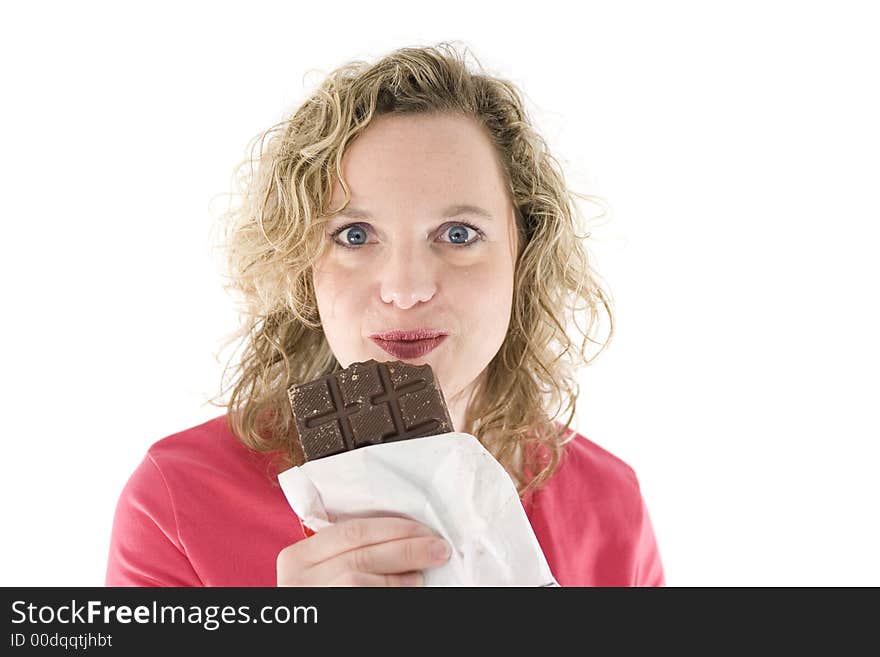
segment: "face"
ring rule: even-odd
[[[401,360],[414,364],[430,364],[447,400],[456,430],[462,430],[463,411],[479,377],[501,346],[508,330],[512,299],[517,240],[513,207],[489,140],[478,125],[465,117],[397,115],[383,115],[375,119],[348,148],[341,163],[352,196],[347,211],[333,216],[325,231],[329,247],[313,268],[313,281],[324,334],[341,367],[373,358],[379,361]],[[344,202],[344,193],[337,179],[329,207],[336,210]]]

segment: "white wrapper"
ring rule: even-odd
[[[521,504],[513,482],[495,458],[471,434],[452,432],[444,434],[365,447],[308,462],[278,474],[279,482],[293,510],[311,530],[318,531],[336,522],[359,517],[396,516],[408,517],[431,527],[452,546],[452,554],[447,564],[425,570],[425,585],[430,586],[557,586]]]

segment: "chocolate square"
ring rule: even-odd
[[[307,461],[366,446],[451,432],[453,426],[442,392],[437,383],[430,365],[411,365],[402,361],[380,362],[372,360],[353,363],[347,368],[304,384],[294,385],[287,390],[298,433]]]

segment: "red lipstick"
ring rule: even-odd
[[[399,359],[403,360],[420,358],[439,346],[448,336],[445,332],[434,329],[417,329],[413,330],[392,330],[370,335],[371,339],[386,352]]]

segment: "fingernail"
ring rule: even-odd
[[[440,561],[444,561],[447,560],[451,552],[449,544],[445,541],[439,540],[431,543],[429,547],[429,553],[432,559]]]

